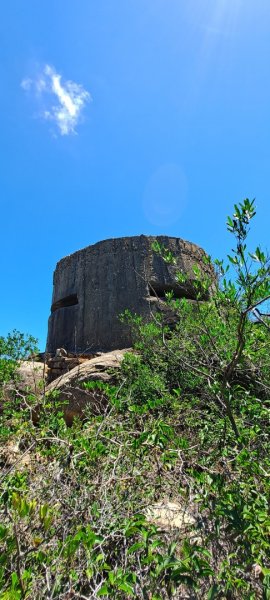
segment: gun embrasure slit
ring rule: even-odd
[[[52,313],[61,308],[64,308],[76,305],[78,304],[78,298],[77,294],[72,294],[68,296],[59,300],[52,304],[51,309],[51,311]]]
[[[154,298],[155,297],[161,299],[159,300],[164,300],[166,299],[166,295],[169,291],[173,293],[173,298],[175,299],[188,298],[193,299],[194,295],[190,294],[185,290],[179,287],[171,285],[160,285],[156,283],[150,283],[149,286],[149,292],[150,296]]]

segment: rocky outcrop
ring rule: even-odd
[[[97,355],[90,355],[86,358],[81,356],[64,356],[55,354],[57,355],[49,358],[47,363],[48,367],[47,378],[47,382],[48,384],[69,372],[78,366],[89,360],[91,358],[93,358]]]
[[[46,387],[46,395],[54,397],[57,405],[63,412],[64,418],[67,424],[71,425],[75,417],[82,418],[87,408],[93,414],[104,414],[108,404],[108,399],[105,389],[84,389],[83,384],[90,381],[112,384],[116,382],[117,372],[119,369],[124,355],[128,350],[124,349],[102,355],[79,364],[67,373],[59,377]],[[36,411],[33,419],[37,421],[40,410],[40,406]]]
[[[53,296],[48,330],[47,351],[53,353],[60,347],[69,352],[82,353],[94,353],[98,351],[108,351],[133,345],[128,326],[119,320],[119,315],[126,309],[143,316],[146,321],[157,308],[157,298],[163,301],[166,291],[173,290],[175,297],[195,298],[196,294],[194,283],[195,276],[193,269],[194,265],[199,266],[202,271],[214,279],[214,273],[211,267],[205,264],[206,253],[197,246],[181,239],[163,236],[154,237],[141,235],[136,237],[128,237],[103,241],[88,247],[62,259],[57,265],[54,275]],[[175,265],[168,264],[152,249],[152,245],[156,240],[167,248],[175,258]],[[186,277],[185,282],[177,285],[175,276],[180,270]]]
[[[4,407],[8,402],[12,402],[16,396],[21,399],[25,398],[29,394],[38,398],[41,396],[45,389],[47,378],[48,367],[45,363],[34,360],[27,360],[19,362],[13,379],[2,386],[0,398],[0,414],[2,414]]]
[[[21,361],[16,372],[16,380],[14,383],[14,387],[22,393],[30,393],[34,394],[38,396],[43,391],[45,387],[47,371],[48,371],[47,365],[37,361],[31,360],[26,361]]]
[[[188,504],[181,504],[177,501],[172,501],[167,499],[163,499],[148,507],[146,511],[146,516],[148,520],[165,530],[178,529],[187,534],[191,526],[196,523],[195,512],[196,505],[193,506],[193,512]]]

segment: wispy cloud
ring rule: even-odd
[[[81,119],[83,110],[87,102],[91,100],[91,96],[89,92],[84,89],[83,86],[72,81],[63,81],[61,75],[57,73],[54,67],[46,64],[44,68],[34,79],[28,78],[23,79],[21,83],[22,89],[26,92],[34,92],[36,99],[44,105],[39,115],[44,119],[51,121],[56,125],[61,135],[76,134],[76,128]]]

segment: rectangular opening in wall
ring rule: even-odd
[[[51,311],[52,313],[61,308],[64,308],[76,305],[78,304],[78,299],[77,294],[72,294],[68,296],[59,300],[52,304],[51,309]]]
[[[166,300],[166,293],[171,292],[173,292],[173,298],[175,299],[179,299],[183,298],[192,299],[194,296],[181,288],[178,286],[154,283],[153,284],[149,284],[149,293],[150,297],[157,298],[163,301]]]

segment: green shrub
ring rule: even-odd
[[[14,377],[18,361],[20,360],[24,360],[34,353],[38,351],[37,346],[37,341],[33,336],[24,334],[14,329],[13,332],[8,334],[6,337],[0,336],[0,394],[4,384],[9,382]]]

